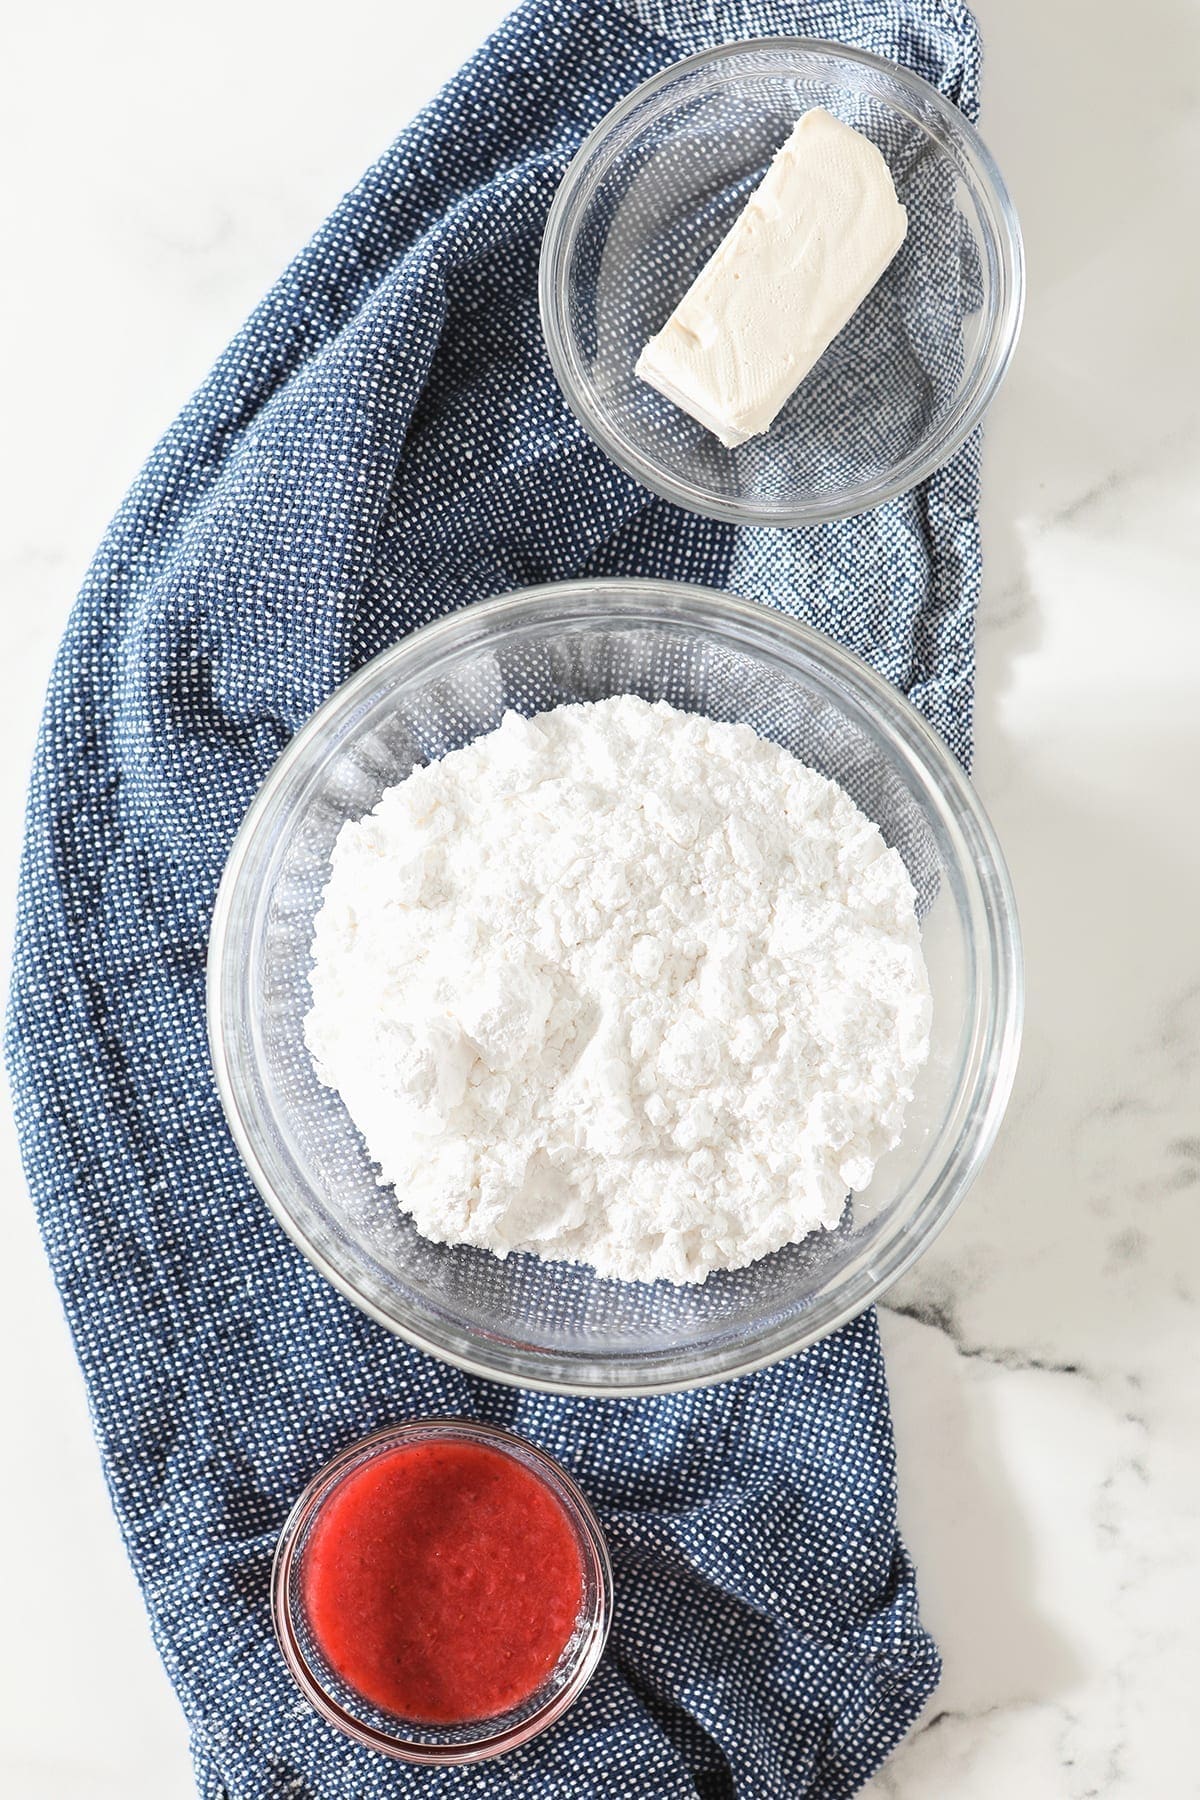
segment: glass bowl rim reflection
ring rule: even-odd
[[[544,342],[559,388],[576,419],[609,459],[646,489],[692,512],[726,522],[782,527],[813,525],[865,512],[911,489],[947,463],[981,420],[1009,366],[1020,332],[1025,296],[1024,250],[1018,216],[996,161],[967,117],[933,85],[901,65],[871,52],[820,38],[773,36],[717,45],[678,60],[643,82],[608,112],[577,149],[552,201],[543,235],[539,267],[539,310]],[[944,156],[950,144],[970,175],[981,213],[987,253],[996,296],[990,328],[983,336],[967,379],[947,414],[918,446],[871,480],[831,488],[827,494],[792,495],[775,502],[735,499],[678,477],[645,453],[611,421],[580,358],[570,325],[570,271],[577,237],[598,183],[611,164],[613,138],[631,114],[677,81],[750,55],[761,62],[771,56],[845,61],[894,84],[911,98],[915,110],[905,115],[937,139]],[[938,124],[931,132],[929,112]]]
[[[322,1718],[359,1744],[401,1761],[446,1767],[482,1761],[524,1744],[562,1717],[588,1685],[603,1654],[613,1617],[613,1572],[605,1535],[593,1508],[573,1477],[557,1459],[521,1435],[467,1416],[431,1415],[384,1426],[344,1447],[315,1473],[291,1508],[277,1540],[271,1571],[272,1621],[280,1650],[296,1686]],[[299,1545],[323,1506],[352,1469],[387,1449],[430,1439],[465,1441],[493,1448],[515,1459],[554,1493],[569,1520],[579,1546],[585,1585],[593,1600],[568,1674],[535,1711],[505,1727],[494,1720],[467,1721],[480,1726],[479,1735],[444,1745],[386,1731],[359,1718],[330,1693],[306,1655],[293,1614],[292,1577]]]
[[[230,852],[214,908],[208,962],[209,1041],[218,1092],[237,1147],[255,1184],[280,1224],[315,1268],[362,1311],[413,1345],[477,1376],[543,1391],[616,1396],[675,1391],[735,1378],[804,1348],[862,1312],[913,1263],[948,1220],[980,1168],[999,1128],[1015,1074],[1023,1009],[1023,975],[1015,900],[1004,859],[988,816],[949,749],[899,690],[835,641],[777,610],[718,590],[659,580],[602,578],[534,587],[471,604],[409,634],[344,681],[293,738],[259,789]],[[246,1012],[252,931],[270,894],[264,883],[273,827],[318,784],[326,756],[378,694],[454,666],[465,652],[575,628],[662,628],[696,632],[783,670],[872,727],[903,774],[936,812],[971,906],[966,928],[970,980],[969,1039],[948,1112],[962,1114],[961,1129],[951,1139],[945,1118],[934,1139],[938,1161],[928,1156],[894,1202],[897,1224],[813,1297],[800,1315],[779,1320],[778,1310],[731,1342],[720,1329],[703,1342],[648,1351],[613,1351],[596,1358],[545,1349],[466,1324],[452,1343],[429,1309],[381,1306],[315,1244],[272,1179],[256,1139],[254,1094],[231,1040]],[[272,1114],[282,1138],[290,1138],[285,1118]]]

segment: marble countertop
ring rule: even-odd
[[[988,50],[983,131],[1009,178],[1026,230],[1031,282],[1025,337],[988,426],[984,475],[987,570],[980,626],[976,779],[1009,853],[1023,918],[1030,1003],[1022,1069],[999,1145],[965,1207],[883,1312],[900,1456],[902,1518],[947,1672],[926,1717],[867,1790],[870,1800],[1171,1800],[1200,1791],[1192,1740],[1197,1685],[1200,1282],[1200,608],[1200,269],[1193,226],[1200,166],[1200,9],[1184,0],[1144,0],[1131,40],[1126,6],[978,0]],[[384,144],[505,11],[503,0],[460,0],[420,26],[402,6],[211,0],[202,15],[134,0],[24,10],[8,31],[19,84],[4,113],[7,243],[28,245],[6,302],[3,562],[7,683],[0,719],[4,946],[26,773],[49,659],[90,552],[147,449],[277,271]],[[36,1486],[9,1479],[0,1491],[8,1628],[0,1637],[0,1788],[30,1800],[181,1800],[192,1792],[183,1723],[158,1662],[109,1511],[70,1347],[26,1203],[11,1125],[3,1115],[0,1162],[9,1209],[0,1303],[3,1434],[37,1472]]]

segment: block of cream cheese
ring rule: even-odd
[[[767,430],[783,406],[886,269],[906,236],[907,214],[899,202],[886,160],[869,139],[818,107],[805,113],[775,156],[764,179],[661,331],[647,343],[636,365],[636,374],[731,447]]]

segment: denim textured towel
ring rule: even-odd
[[[253,1191],[223,1122],[206,1053],[203,976],[209,914],[225,856],[248,802],[290,736],[348,673],[405,631],[478,597],[584,572],[676,577],[727,587],[802,616],[867,657],[909,693],[964,758],[969,744],[973,613],[979,579],[975,444],[917,491],[860,518],[805,532],[736,529],[676,512],[608,465],[561,403],[540,344],[534,292],[540,232],[557,181],[584,134],[630,87],[680,55],[712,42],[779,31],[839,38],[907,63],[973,115],[980,53],[970,13],[936,0],[707,0],[529,0],[382,157],[269,294],[150,459],[101,547],[71,619],[52,679],[31,790],[8,1046],[28,1178],[87,1384],[108,1483],[159,1647],[190,1721],[201,1792],[211,1800],[366,1800],[386,1794],[803,1800],[851,1795],[899,1738],[935,1684],[938,1658],[917,1617],[912,1570],[896,1534],[891,1431],[874,1315],[771,1370],[707,1392],[622,1402],[565,1399],[495,1388],[407,1348],[356,1311],[307,1266]],[[352,1747],[306,1709],[293,1692],[270,1633],[267,1572],[289,1503],[322,1460],[372,1426],[432,1409],[481,1415],[527,1434],[570,1465],[604,1515],[616,1563],[616,1624],[602,1670],[567,1720],[519,1753],[469,1771],[417,1771]]]

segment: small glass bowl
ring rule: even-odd
[[[568,405],[608,456],[648,489],[694,512],[736,523],[801,527],[861,512],[909,489],[947,462],[981,418],[1008,365],[1019,332],[1024,292],[1023,252],[1016,213],[993,158],[959,110],[921,78],[875,55],[819,40],[774,38],[723,46],[689,57],[645,82],[606,116],[573,158],[550,209],[540,257],[540,309],[547,351]],[[820,106],[873,140],[886,159],[909,220],[907,238],[887,271],[765,433],[732,450],[635,376],[634,363],[647,340],[659,330],[739,213],[802,112]]]
[[[569,1709],[592,1677],[603,1652],[612,1618],[612,1569],[601,1526],[579,1487],[557,1462],[525,1439],[473,1420],[433,1417],[385,1428],[350,1446],[318,1472],[295,1504],[278,1541],[272,1572],[272,1608],[276,1635],[288,1669],[307,1700],[324,1719],[359,1744],[396,1759],[426,1765],[460,1765],[488,1759],[523,1744],[549,1727]],[[509,1456],[554,1493],[575,1532],[583,1574],[583,1597],[576,1629],[551,1676],[523,1704],[497,1716],[456,1725],[432,1725],[402,1718],[372,1704],[334,1672],[321,1652],[306,1618],[302,1584],[304,1551],[323,1507],[350,1474],[379,1454],[432,1439],[481,1445]]]

